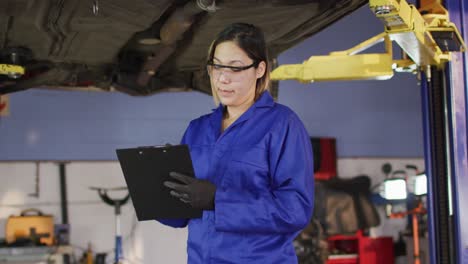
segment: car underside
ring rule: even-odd
[[[0,95],[33,88],[88,89],[99,91],[119,91],[134,95],[148,95],[159,91],[182,90],[196,90],[211,94],[205,67],[207,50],[214,36],[227,25],[234,22],[243,22],[255,24],[264,30],[270,55],[273,63],[278,54],[295,45],[366,3],[362,0],[232,0],[228,1],[210,0],[135,0],[131,1],[121,0],[1,0],[0,5],[0,65],[4,69],[0,77]],[[22,68],[25,72],[4,71],[13,65]]]

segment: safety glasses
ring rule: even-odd
[[[242,72],[248,69],[253,67],[257,67],[259,63],[257,62],[253,62],[252,64],[245,66],[235,66],[216,64],[212,61],[208,61],[210,62],[207,62],[207,70],[209,74],[212,78],[218,79],[221,75],[222,74],[226,77],[230,78],[233,81],[240,80],[243,76]]]

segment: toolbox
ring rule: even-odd
[[[23,210],[19,216],[12,215],[7,219],[5,231],[6,235],[6,241],[8,244],[12,244],[21,240],[29,240],[33,243],[40,245],[46,245],[51,246],[54,242],[54,219],[52,215],[47,215],[43,214],[40,210],[36,209],[26,209],[28,210]]]

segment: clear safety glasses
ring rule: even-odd
[[[210,76],[215,79],[218,80],[222,73],[224,75],[223,76],[228,78],[232,81],[236,81],[244,79],[243,78],[243,71],[253,67],[257,67],[259,63],[258,62],[254,62],[251,64],[247,66],[233,66],[216,64],[212,61],[208,61],[210,62],[207,62],[207,70]]]

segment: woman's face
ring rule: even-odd
[[[213,60],[213,65],[209,66],[208,70],[210,75],[210,79],[213,89],[217,94],[221,103],[224,105],[233,107],[242,105],[253,104],[255,96],[256,83],[257,79],[262,77],[265,71],[265,62],[260,62],[256,68],[252,66],[246,69],[246,66],[251,66],[254,62],[242,49],[238,47],[236,43],[232,41],[227,41],[218,44],[215,50]],[[244,69],[240,68],[235,67],[244,67]],[[222,67],[224,66],[232,66],[230,67]]]

